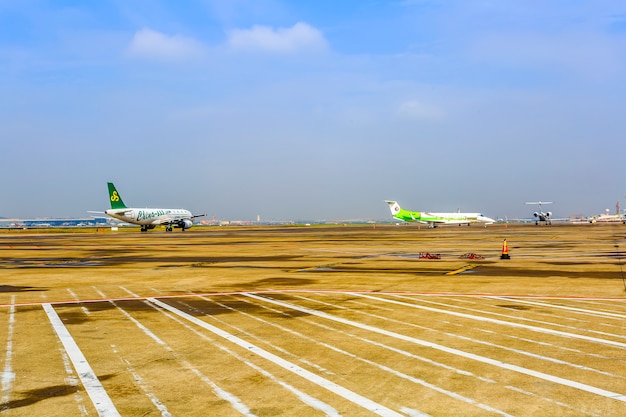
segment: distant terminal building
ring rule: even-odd
[[[0,218],[0,228],[32,228],[55,227],[101,227],[110,226],[111,222],[106,217],[91,217],[89,218],[67,218],[63,219],[55,218],[42,218],[28,219],[6,218]]]
[[[574,215],[570,215],[569,218],[570,223],[586,223],[587,221],[586,217],[582,214],[572,214]]]

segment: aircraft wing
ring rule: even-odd
[[[115,211],[115,214],[118,215],[123,215],[129,212],[130,212],[134,211],[132,209],[128,209],[128,210]]]
[[[422,217],[426,217],[431,219],[427,220],[423,220],[419,222],[433,225],[436,224],[447,224],[448,222],[447,220],[438,218],[435,214],[428,212],[424,212],[423,214],[422,212]]]
[[[199,214],[201,215],[183,216],[166,219],[157,219],[151,224],[158,225],[162,225],[166,226],[178,224],[181,221],[186,220],[190,220],[195,218],[200,217],[206,216],[206,214]]]
[[[177,223],[182,220],[189,219],[186,217],[181,217],[177,218],[161,219],[156,219],[150,224],[157,225],[163,225],[165,226],[177,224]]]

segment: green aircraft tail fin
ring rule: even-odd
[[[126,208],[126,206],[122,200],[121,197],[115,187],[113,183],[109,182],[108,183],[109,197],[112,209],[125,208]]]

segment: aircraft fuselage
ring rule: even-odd
[[[141,225],[159,225],[167,223],[175,223],[193,217],[190,211],[183,209],[170,209],[148,208],[120,208],[118,209],[109,209],[105,211],[105,214],[124,222]]]

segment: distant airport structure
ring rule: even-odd
[[[588,221],[591,223],[621,223],[626,224],[626,216],[621,212],[619,200],[617,200],[615,208],[615,213],[610,215],[610,211],[607,207],[604,214],[589,217]]]
[[[111,221],[105,217],[91,217],[87,218],[34,218],[30,219],[20,218],[0,218],[0,228],[34,228],[57,227],[107,227],[112,225]]]

